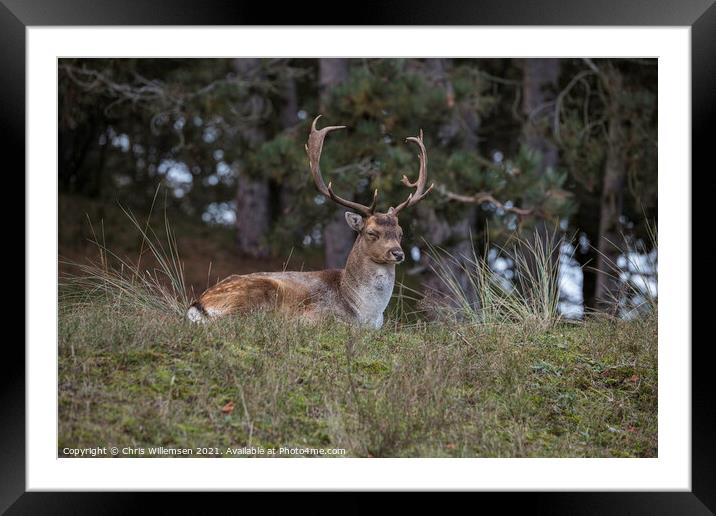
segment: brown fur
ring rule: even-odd
[[[269,272],[229,276],[201,294],[194,304],[204,315],[209,317],[250,312],[257,310],[270,310],[290,314],[299,314],[310,320],[315,320],[329,314],[348,319],[359,316],[361,301],[360,285],[368,284],[376,274],[375,267],[379,265],[393,271],[396,260],[391,253],[400,250],[401,229],[396,215],[376,214],[364,219],[345,268],[310,272]]]

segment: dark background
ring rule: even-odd
[[[569,289],[579,291],[570,302],[591,310],[614,310],[614,302],[639,304],[641,300],[624,299],[616,265],[628,250],[649,260],[650,271],[622,269],[640,277],[655,273],[656,249],[648,231],[657,225],[657,59],[432,59],[61,59],[59,63],[59,121],[60,257],[78,260],[92,252],[85,245],[92,234],[86,219],[101,225],[108,248],[127,255],[139,246],[117,204],[146,216],[159,189],[159,203],[176,229],[188,281],[197,291],[230,273],[281,269],[290,255],[289,268],[341,268],[355,238],[343,220],[343,211],[315,192],[303,148],[312,118],[318,113],[326,115],[320,124],[348,125],[347,131],[330,135],[324,147],[321,167],[339,195],[367,204],[374,188],[379,190],[380,210],[400,203],[410,191],[398,183],[402,174],[417,176],[415,149],[404,142],[422,128],[428,150],[429,182],[437,187],[418,207],[401,214],[406,251],[413,251],[413,260],[401,268],[401,280],[422,294],[439,295],[447,289],[432,271],[438,265],[425,253],[428,245],[440,247],[456,257],[482,255],[491,246],[502,246],[515,234],[546,239],[555,231],[572,243],[565,258],[585,276]],[[499,272],[511,278],[516,273],[503,265]]]

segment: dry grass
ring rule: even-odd
[[[545,239],[536,234],[531,238],[515,237],[499,250],[513,259],[516,282],[508,284],[491,269],[486,255],[480,256],[473,243],[470,256],[455,256],[443,249],[428,244],[428,250],[435,274],[439,277],[447,292],[442,298],[438,309],[455,321],[467,321],[477,324],[517,324],[538,331],[546,330],[559,322],[558,260],[555,260],[564,241],[553,234]],[[486,253],[491,247],[487,241],[484,246]]]
[[[92,304],[98,301],[111,303],[129,310],[146,309],[174,315],[183,315],[190,301],[185,281],[184,270],[176,239],[165,210],[163,221],[163,236],[158,235],[150,224],[159,189],[157,189],[146,221],[142,222],[128,209],[120,208],[130,226],[139,235],[140,245],[136,260],[132,262],[107,246],[103,222],[99,237],[89,217],[88,222],[92,236],[90,242],[95,248],[98,259],[94,261],[76,262],[60,260],[62,264],[70,266],[72,273],[63,275],[60,281],[60,291],[65,297],[64,301],[75,304]],[[147,268],[145,252],[149,255],[151,265]]]

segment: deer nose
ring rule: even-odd
[[[390,253],[395,260],[398,261],[403,261],[404,257],[404,253],[403,253],[402,249],[398,248],[390,250]]]

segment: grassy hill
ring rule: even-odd
[[[355,330],[335,322],[311,328],[265,315],[230,319],[196,327],[176,318],[141,312],[118,312],[114,306],[97,305],[61,307],[59,329],[59,448],[92,446],[171,447],[216,447],[220,449],[243,446],[345,448],[347,456],[614,457],[654,457],[657,453],[657,336],[655,320],[601,321],[563,325],[535,334],[507,326],[386,325],[381,331]]]
[[[343,449],[348,457],[656,457],[657,451],[657,313],[629,321],[596,316],[581,322],[554,322],[540,327],[516,320],[484,323],[408,321],[395,309],[380,331],[359,330],[334,321],[310,327],[269,314],[238,316],[195,327],[161,304],[142,303],[102,287],[91,294],[74,290],[72,296],[61,295],[59,310],[59,455],[69,455],[64,449],[102,446],[145,450],[145,456],[165,456],[162,450],[151,452],[149,448],[190,448],[197,457],[199,447],[214,456],[232,456],[227,451],[246,448],[255,453],[280,448]],[[189,286],[206,281],[207,256],[216,259],[218,275],[251,267],[230,252],[230,236],[178,222],[177,245],[191,265],[186,268]],[[97,256],[96,248],[86,245],[85,216],[74,200],[61,199],[65,204],[60,227],[60,254],[79,260]],[[116,213],[94,213],[89,218],[104,220],[105,243],[119,255],[136,253],[142,241]],[[63,272],[76,273],[77,267],[64,265]],[[143,273],[128,279],[131,288]],[[92,204],[86,210],[108,210]]]

